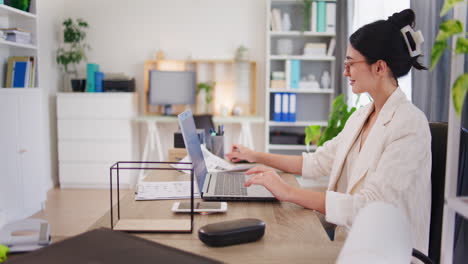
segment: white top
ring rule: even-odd
[[[359,109],[350,117],[341,133],[333,139],[327,142],[314,153],[303,153],[302,175],[306,178],[316,178],[324,176],[330,176],[330,180],[326,194],[326,221],[339,225],[336,231],[337,240],[345,236],[351,226],[358,211],[371,201],[382,201],[393,204],[402,209],[411,224],[413,247],[427,254],[429,238],[429,232],[431,197],[431,137],[428,122],[424,114],[409,101],[399,87],[387,100],[368,135],[366,141],[354,163],[354,168],[346,172],[348,181],[345,193],[335,192],[338,179],[342,172],[348,153],[359,135],[363,125],[374,108],[373,103]]]
[[[340,176],[337,182],[335,191],[339,193],[346,193],[346,189],[347,189],[349,178],[354,168],[355,163],[359,156],[361,142],[362,140],[362,129],[358,137],[353,145],[350,150],[345,160],[345,162]]]

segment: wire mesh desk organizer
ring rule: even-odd
[[[193,232],[194,204],[194,173],[192,163],[186,162],[154,162],[132,161],[118,161],[110,167],[110,223],[111,229],[115,230],[133,232],[166,232],[189,233]],[[173,215],[170,209],[174,200],[167,200],[135,201],[135,199],[124,199],[126,204],[134,214],[138,215],[140,218],[135,218],[131,217],[125,218],[121,217],[121,207],[119,183],[120,183],[120,173],[124,170],[134,170],[166,171],[155,177],[165,178],[161,176],[172,177],[187,177],[188,174],[176,171],[190,171],[190,194],[186,196],[190,197],[190,217],[178,215]],[[114,225],[113,186],[113,179],[116,179],[117,205],[117,220]],[[170,167],[173,165],[182,165],[182,168],[178,168]],[[161,215],[167,219],[160,219]],[[141,217],[143,213],[147,217]],[[140,209],[144,206],[144,210]]]

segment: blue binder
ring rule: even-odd
[[[95,92],[103,92],[103,85],[104,73],[102,72],[95,72]]]
[[[290,93],[289,98],[289,114],[288,121],[292,122],[296,122],[296,101],[297,97],[296,93]]]
[[[27,67],[27,62],[23,61],[17,61],[14,63],[13,72],[13,82],[12,87],[15,88],[23,88],[25,87],[25,83]]]
[[[282,97],[281,108],[281,121],[289,121],[289,93],[282,93],[281,99]]]
[[[274,101],[273,102],[273,121],[281,121],[281,115],[282,97],[281,93],[274,93],[273,96]]]

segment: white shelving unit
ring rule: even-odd
[[[0,28],[20,28],[32,33],[32,44],[22,44],[4,40],[0,40],[0,121],[2,128],[0,132],[0,167],[2,171],[0,175],[0,216],[4,222],[8,222],[27,217],[42,209],[44,203],[46,199],[46,176],[45,171],[46,157],[44,141],[45,136],[44,123],[44,90],[39,84],[38,67],[37,19],[36,0],[31,0],[30,12],[25,12],[0,3]],[[13,88],[5,87],[7,61],[10,56],[34,56],[36,60],[34,88]]]
[[[297,142],[294,144],[278,144],[276,138],[269,135],[276,132],[288,134],[289,133],[304,134],[305,127],[312,125],[317,125],[326,126],[333,99],[335,92],[334,84],[335,74],[335,57],[323,55],[317,56],[309,56],[303,55],[303,48],[306,43],[327,43],[327,48],[331,39],[335,37],[335,32],[329,32],[301,31],[303,22],[303,2],[299,0],[267,0],[266,43],[266,82],[265,93],[266,99],[265,108],[265,120],[267,120],[265,128],[265,144],[267,152],[283,154],[299,154],[306,151],[306,146]],[[299,60],[301,64],[301,78],[313,73],[320,84],[320,77],[325,70],[330,73],[331,80],[331,84],[330,88],[308,89],[290,89],[288,81],[288,77],[286,77],[286,85],[285,89],[274,89],[270,88],[271,73],[274,71],[282,71],[289,75],[287,63],[292,60]],[[291,92],[296,93],[297,102],[296,106],[296,122],[281,122],[273,121],[271,111],[271,103],[273,94],[279,92]],[[281,10],[281,14],[288,13],[291,20],[291,31],[272,31],[270,22],[272,18],[271,11],[273,8]],[[288,39],[292,44],[292,54],[284,55],[278,54],[277,49],[278,43],[280,39]],[[311,146],[310,150],[315,150],[315,146]]]

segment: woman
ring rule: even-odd
[[[415,17],[413,10],[407,9],[390,17],[364,26],[351,35],[344,64],[344,76],[349,78],[353,93],[359,94],[367,92],[373,99],[372,103],[359,109],[351,116],[340,134],[317,149],[315,153],[305,153],[301,156],[290,156],[256,152],[239,145],[233,145],[233,151],[225,155],[235,162],[241,160],[260,163],[291,173],[300,174],[305,178],[314,178],[322,176],[330,176],[330,181],[326,192],[319,192],[297,188],[285,183],[274,169],[261,166],[253,168],[246,173],[255,175],[245,185],[259,184],[264,186],[280,200],[292,202],[325,214],[327,221],[337,225],[336,236],[343,237],[349,229],[358,210],[371,201],[382,201],[394,204],[402,208],[407,215],[413,231],[413,247],[427,254],[429,232],[430,210],[430,175],[431,169],[430,132],[426,116],[410,102],[398,86],[398,78],[407,74],[411,68],[427,69],[417,62],[422,37],[412,30]],[[409,44],[406,43],[405,34]]]

